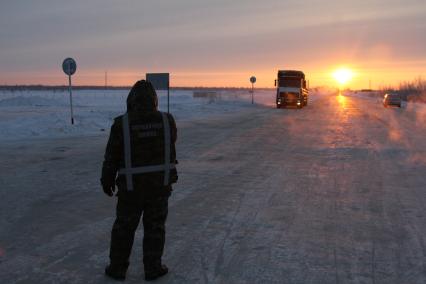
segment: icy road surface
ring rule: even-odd
[[[376,99],[332,95],[319,98],[304,109],[276,109],[266,106],[250,107],[231,113],[178,122],[179,132],[178,154],[179,164],[179,181],[171,198],[164,260],[171,272],[157,283],[426,283],[426,108],[409,105],[402,109],[384,109]],[[116,283],[105,278],[103,270],[108,261],[109,235],[114,218],[115,200],[104,195],[98,182],[107,133],[89,136],[54,138],[0,143],[0,283]],[[143,231],[139,228],[126,283],[143,283],[141,248]]]

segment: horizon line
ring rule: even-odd
[[[41,84],[0,84],[0,89],[13,88],[27,88],[29,89],[34,88],[38,88],[55,89],[53,88],[62,89],[68,89],[70,86],[62,84],[61,85]],[[235,87],[227,86],[171,86],[170,89],[209,89],[207,88],[214,89],[250,89],[252,88],[247,86],[243,87],[233,86]],[[83,88],[104,89],[130,89],[134,85],[110,85],[106,86],[102,85],[73,85],[72,88],[77,88],[81,89]],[[255,87],[255,89],[276,89],[273,87]]]

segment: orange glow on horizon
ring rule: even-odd
[[[370,87],[376,89],[385,86],[397,87],[401,81],[411,81],[420,76],[425,76],[424,68],[401,63],[401,66],[388,62],[371,66],[365,63],[361,65],[352,63],[348,64],[349,73],[341,72],[337,73],[340,80],[333,76],[332,67],[327,62],[323,64],[292,66],[277,66],[257,68],[240,70],[195,70],[175,69],[168,70],[171,75],[171,87],[251,87],[249,78],[256,75],[257,81],[254,88],[274,88],[274,82],[276,78],[278,69],[296,69],[304,72],[311,88],[320,86],[339,87],[354,89],[365,89]],[[67,77],[61,71],[56,70],[38,73],[28,72],[11,73],[0,72],[0,85],[28,85],[33,84],[56,85],[68,85]],[[137,80],[144,79],[146,72],[164,72],[164,70],[108,70],[108,86],[132,86]],[[91,85],[104,86],[105,70],[85,70],[79,69],[72,79],[74,85]],[[419,66],[426,66],[426,62],[419,62]]]

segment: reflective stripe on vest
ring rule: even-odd
[[[133,184],[132,175],[137,174],[159,172],[164,171],[164,184],[166,187],[169,183],[170,174],[170,170],[175,168],[175,164],[170,162],[170,148],[171,144],[170,127],[168,118],[166,114],[162,112],[162,119],[164,127],[164,133],[165,163],[161,165],[146,166],[136,167],[132,168],[131,155],[131,149],[130,128],[129,124],[128,113],[125,113],[122,118],[123,129],[124,147],[125,168],[120,169],[118,173],[126,176],[127,190],[131,191],[134,189]]]

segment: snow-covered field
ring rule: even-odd
[[[178,131],[177,147],[179,180],[170,199],[164,260],[171,272],[157,283],[426,283],[426,106],[419,104],[408,104],[401,108],[383,108],[380,99],[361,97],[357,95],[313,94],[307,107],[302,109],[274,109],[274,91],[259,91],[255,97],[256,104],[252,106],[250,94],[242,92],[224,92],[219,100],[192,98],[192,91],[174,91],[171,96],[171,111],[177,119]],[[100,168],[112,118],[124,111],[127,92],[77,91],[74,96],[76,125],[70,126],[67,94],[46,92],[0,93],[0,283],[115,283],[105,278],[103,270],[108,261],[110,231],[114,219],[115,199],[104,196],[99,184]],[[126,283],[143,283],[141,238],[143,233],[139,227]],[[160,107],[165,110],[165,95],[160,93]]]
[[[70,122],[70,106],[68,92],[38,91],[6,92],[0,92],[0,140],[15,140],[31,138],[62,137],[95,134],[104,131],[108,131],[114,118],[125,111],[126,99],[128,94],[128,90],[110,90],[106,91],[92,90],[79,90],[73,92],[73,100],[75,123],[74,127]],[[193,98],[193,91],[181,91],[177,90],[170,93],[170,110],[178,121],[201,119],[219,114],[224,115],[253,107],[249,93],[245,91],[231,93],[224,91],[217,91],[220,97],[215,99],[205,98]],[[255,94],[257,103],[273,103],[274,92],[260,91]],[[158,92],[160,109],[164,111],[167,110],[167,97],[165,92]]]

